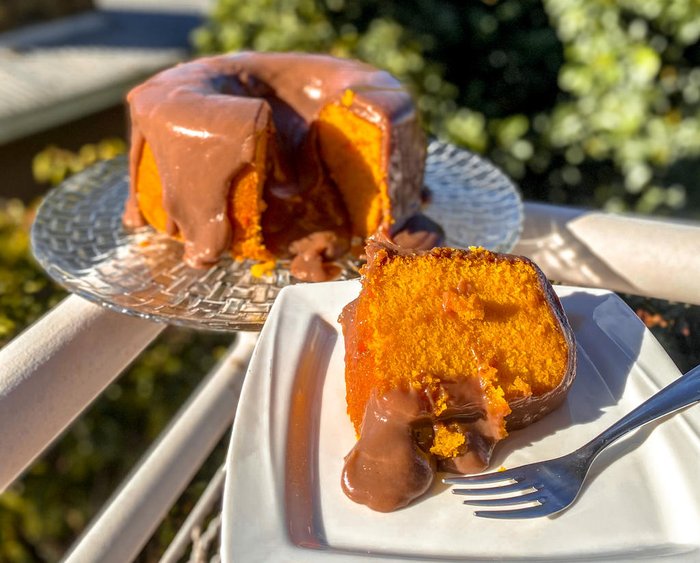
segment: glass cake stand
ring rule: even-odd
[[[296,280],[289,273],[289,261],[278,261],[274,270],[264,277],[255,277],[250,273],[251,262],[223,258],[218,265],[206,270],[191,269],[182,260],[182,244],[148,227],[132,230],[122,226],[121,217],[128,190],[128,164],[124,156],[93,166],[71,177],[49,193],[39,208],[31,233],[32,249],[37,260],[52,278],[72,292],[112,310],[160,322],[217,331],[260,330],[279,291]],[[431,201],[423,212],[443,227],[446,234],[446,245],[456,247],[481,246],[495,251],[508,252],[517,240],[523,224],[522,200],[513,182],[484,158],[435,139],[428,146],[425,181],[432,194]],[[357,277],[360,262],[349,256],[339,261],[341,280]]]

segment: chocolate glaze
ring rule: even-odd
[[[197,268],[214,263],[231,244],[233,233],[227,212],[231,183],[245,167],[254,165],[257,142],[259,135],[271,135],[274,140],[271,146],[280,161],[264,190],[269,193],[284,186],[291,187],[285,197],[277,199],[277,233],[304,218],[304,208],[298,205],[299,196],[325,182],[316,143],[313,123],[322,107],[340,99],[346,90],[353,90],[352,110],[388,132],[383,149],[384,167],[387,171],[389,200],[385,210],[386,228],[392,216],[399,221],[415,212],[420,202],[425,145],[410,97],[400,83],[389,74],[362,63],[319,55],[244,52],[200,59],[165,70],[132,90],[128,96],[132,129],[130,164],[131,187],[123,218],[126,226],[142,226],[145,222],[138,208],[136,174],[145,141],[151,147],[163,187],[163,205],[169,219],[168,233],[182,235],[185,242],[185,262]],[[308,225],[302,235],[333,227],[321,219],[321,224]],[[282,252],[290,241],[302,236],[297,232],[276,247]]]
[[[373,394],[368,402],[361,437],[346,457],[341,480],[342,487],[347,496],[357,503],[364,504],[377,511],[388,512],[405,506],[415,498],[425,493],[432,483],[435,471],[434,459],[417,447],[411,431],[411,423],[428,415],[417,392],[404,392],[396,390],[379,397]]]
[[[392,228],[391,240],[398,246],[404,249],[415,250],[428,250],[443,245],[445,238],[445,233],[442,227],[424,214],[416,214],[408,219],[399,229]]]
[[[347,239],[339,238],[334,231],[318,231],[294,242],[290,246],[290,250],[294,257],[290,265],[290,273],[299,280],[306,281],[323,281],[336,277],[338,267],[331,263],[345,254],[348,250]]]
[[[504,436],[502,418],[488,411],[486,398],[477,379],[466,379],[458,381],[441,383],[441,392],[445,394],[447,408],[438,416],[434,416],[432,396],[413,390],[392,389],[379,397],[373,392],[366,408],[359,439],[346,457],[341,480],[342,488],[348,497],[377,511],[386,512],[401,508],[426,492],[432,483],[437,469],[461,473],[478,472],[487,467],[495,443]],[[429,452],[438,425],[445,425],[452,431],[459,431],[468,439],[458,455],[452,458],[439,458]]]

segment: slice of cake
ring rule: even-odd
[[[403,251],[386,241],[371,240],[367,248],[368,262],[362,271],[362,291],[357,299],[346,306],[340,318],[345,339],[346,386],[348,413],[358,435],[358,443],[347,456],[342,481],[345,492],[352,499],[383,512],[403,507],[430,487],[436,468],[461,473],[481,472],[488,464],[494,445],[512,430],[536,421],[560,404],[573,380],[575,369],[575,347],[573,334],[557,296],[539,268],[526,258],[490,252],[480,248],[465,250],[438,248],[420,253]]]

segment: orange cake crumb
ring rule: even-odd
[[[389,213],[389,204],[386,174],[382,156],[383,152],[384,135],[379,127],[353,113],[348,107],[348,95],[348,90],[343,99],[343,103],[326,105],[320,112],[318,122],[320,147],[323,158],[344,199],[351,221],[353,234],[364,238],[376,231],[384,219],[385,213]]]
[[[252,265],[250,269],[251,275],[258,278],[263,277],[270,273],[274,270],[276,264],[276,260],[270,260],[265,262],[260,262]]]
[[[466,443],[466,437],[458,429],[452,430],[443,424],[438,424],[435,433],[430,451],[432,454],[447,458],[456,456],[459,452],[461,447]]]

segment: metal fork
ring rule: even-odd
[[[464,504],[488,508],[474,512],[476,516],[499,519],[534,518],[554,514],[567,508],[577,498],[592,462],[601,451],[621,437],[645,424],[692,404],[700,401],[700,366],[697,366],[661,390],[588,443],[568,455],[499,472],[472,476],[447,478],[442,482],[452,485],[467,485],[467,487],[453,489],[452,493],[476,498],[465,500]],[[499,494],[499,498],[486,498],[495,496]]]

